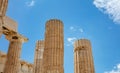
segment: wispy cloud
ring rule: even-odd
[[[116,23],[119,23],[120,25],[120,0],[94,0],[93,4],[100,10],[106,14],[108,14],[111,19],[114,19],[112,20]]]
[[[84,32],[83,28],[81,28],[77,27],[71,26],[69,28],[70,32],[71,30],[73,34],[74,32],[78,34],[83,33],[84,33]],[[66,45],[69,46],[73,45],[75,40],[77,40],[77,38],[75,37],[69,37],[68,36]]]
[[[84,32],[83,28],[81,28],[79,29],[80,33],[83,33]]]
[[[72,26],[71,25],[69,29],[72,31],[76,31],[75,27]]]
[[[118,64],[118,65],[114,67],[111,71],[106,71],[103,73],[120,73],[120,64]]]
[[[26,2],[26,5],[29,7],[33,7],[35,4],[35,0],[31,0],[31,1]]]
[[[67,38],[68,43],[67,46],[73,45],[73,44],[76,39],[75,37],[71,37]]]
[[[76,31],[74,32],[79,31],[81,33],[85,32],[84,31],[83,28],[75,28],[74,26],[70,26],[69,29],[72,31]]]

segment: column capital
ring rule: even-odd
[[[12,34],[6,35],[6,39],[10,41],[19,41],[23,43],[23,42],[27,42],[28,40],[29,39],[25,37],[20,34],[16,33],[17,34]]]

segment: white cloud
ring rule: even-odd
[[[76,29],[72,26],[70,26],[70,30],[72,31],[76,31]]]
[[[119,23],[120,25],[120,0],[94,0],[93,4],[100,10],[106,14],[108,14],[111,19],[114,19],[112,20],[116,23]]]
[[[103,73],[120,73],[120,64],[118,64],[118,65],[114,67],[111,71],[107,71]]]
[[[29,7],[33,7],[35,4],[35,0],[30,0],[32,1],[26,2],[26,5]]]
[[[84,31],[81,27],[79,30],[82,34]]]
[[[117,68],[120,69],[120,64],[119,65],[118,63]]]
[[[68,42],[71,42],[77,38],[74,37],[72,38],[67,38]]]
[[[67,46],[73,45],[73,44],[76,39],[77,38],[73,37],[71,38],[67,38],[68,43]]]
[[[68,28],[72,31],[80,31],[78,32],[83,33],[84,32],[83,28],[76,28],[72,26],[71,26]]]

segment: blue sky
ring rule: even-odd
[[[34,55],[35,45],[37,40],[42,40],[44,39],[45,25],[46,21],[50,19],[56,18],[62,20],[64,24],[64,46],[65,44],[64,51],[64,65],[65,73],[74,73],[73,49],[73,45],[74,40],[84,38],[86,38],[90,40],[92,44],[92,48],[94,60],[94,64],[96,73],[120,73],[120,52],[119,54],[120,48],[120,1],[118,0],[9,0],[8,10],[6,15],[17,21],[18,25],[18,32],[23,35],[30,39],[29,40],[29,41],[23,44],[21,55],[21,59],[27,61],[31,63],[33,63],[34,59]],[[9,43],[5,38],[3,35],[0,40],[0,44],[3,46],[0,46],[0,50],[4,52],[7,52]]]

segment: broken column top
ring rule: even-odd
[[[80,40],[76,40],[74,43],[74,49],[80,48],[91,47],[91,45],[90,40],[86,39],[78,39]]]

